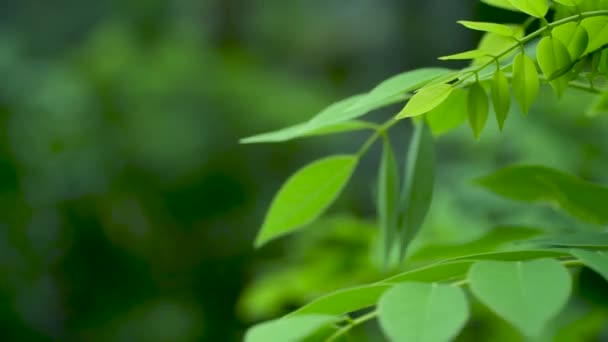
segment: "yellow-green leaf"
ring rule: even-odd
[[[459,53],[446,56],[439,57],[438,59],[441,60],[461,60],[474,59],[486,56],[488,54],[487,53],[481,50],[475,49],[476,50],[472,50]]]
[[[481,0],[482,2],[495,7],[499,8],[513,11],[517,11],[517,8],[510,4],[509,0]]]
[[[548,11],[548,4],[547,0],[509,0],[510,4],[517,8],[519,10],[529,15],[539,18],[544,18]]]
[[[589,41],[589,37],[585,27],[574,22],[571,22],[561,25],[553,29],[552,36],[560,40],[566,47],[572,60],[575,60],[582,56],[586,49]]]
[[[569,79],[567,75],[563,76],[572,66],[572,60],[567,49],[560,40],[552,37],[544,37],[539,43],[537,47],[537,59],[541,69],[558,96],[562,96],[561,95],[567,86]]]
[[[449,84],[439,84],[427,87],[421,89],[410,99],[401,112],[397,115],[397,119],[416,116],[424,114],[430,111],[445,101],[454,88]]]
[[[496,117],[500,130],[502,130],[504,126],[505,121],[510,109],[511,97],[509,87],[509,83],[506,77],[503,72],[499,68],[495,73],[492,80],[491,91],[491,95],[493,106],[496,116]]]
[[[458,21],[458,23],[470,29],[484,32],[488,32],[493,33],[504,36],[514,36],[515,30],[511,26],[500,24],[485,22],[463,21]]]
[[[583,0],[552,0],[563,5],[573,7],[578,5]]]
[[[478,139],[486,123],[489,111],[489,103],[487,95],[484,89],[479,83],[475,83],[469,88],[468,103],[467,107],[469,123],[473,131],[475,138]]]
[[[336,317],[327,315],[304,315],[300,316],[287,317],[261,323],[250,328],[247,332],[244,339],[245,342],[291,341],[290,342],[302,341],[312,337],[318,332],[323,329],[327,330],[330,334],[333,329],[331,326],[339,320]]]
[[[443,103],[428,113],[426,115],[426,120],[432,131],[435,136],[441,135],[463,123],[467,118],[467,92],[462,89],[455,89]]]
[[[352,155],[337,155],[318,160],[302,168],[286,181],[273,200],[262,227],[255,241],[256,248],[271,240],[289,233],[309,223],[318,217],[336,198],[349,179],[359,159]]]
[[[585,53],[589,53],[598,49],[602,47],[603,45],[608,44],[608,17],[604,16],[595,17],[587,18],[581,21],[581,25],[585,28],[589,36],[589,42]]]
[[[539,90],[539,80],[537,71],[534,62],[529,57],[522,53],[515,57],[513,64],[513,76],[512,83],[514,96],[520,106],[521,110],[524,115],[527,115],[529,108],[536,98]]]

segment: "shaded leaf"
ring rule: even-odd
[[[544,18],[548,11],[548,2],[545,0],[509,0],[510,4],[519,10],[529,15],[539,18]]]
[[[608,232],[576,232],[578,233],[562,234],[530,241],[540,246],[559,247],[566,247],[603,248],[608,248]]]
[[[587,109],[586,114],[587,116],[594,117],[600,115],[604,115],[608,114],[608,93],[603,93],[605,94],[597,95],[589,108]]]
[[[469,89],[467,110],[468,114],[469,123],[476,139],[478,139],[486,123],[489,111],[489,101],[486,93],[482,86],[477,81]]]
[[[291,176],[281,188],[273,200],[262,227],[256,239],[255,245],[258,247],[271,240],[291,232],[309,223],[318,217],[335,199],[348,181],[358,161],[357,156],[345,155],[337,155],[318,160],[306,166]]]
[[[329,329],[331,325],[337,321],[336,317],[324,315],[303,315],[301,316],[287,317],[262,323],[254,326],[248,330],[245,336],[245,342],[262,342],[275,341],[298,342],[310,337],[320,330],[324,329]]]
[[[604,277],[608,281],[608,252],[604,251],[591,251],[578,249],[574,249],[569,252],[578,259],[582,261],[585,265]]]
[[[589,37],[585,28],[577,23],[573,22],[571,22],[558,26],[552,30],[552,36],[556,38],[563,43],[563,44],[567,49],[570,55],[571,60],[575,60],[582,56],[586,49],[589,41]]]
[[[456,337],[467,321],[469,316],[468,302],[462,288],[446,285],[421,283],[402,283],[384,292],[378,303],[378,317],[380,325],[385,334],[393,341],[413,341],[422,342],[447,341]]]
[[[565,252],[557,250],[540,250],[519,250],[499,252],[482,253],[459,257],[448,260],[445,262],[470,261],[490,260],[505,261],[514,261],[531,260],[550,257],[552,258],[565,257],[570,255]]]
[[[486,22],[482,22],[466,21],[460,20],[458,23],[470,29],[476,30],[478,31],[494,33],[500,35],[509,37],[514,35],[514,31],[513,27],[506,25]]]
[[[383,251],[385,266],[388,262],[392,248],[395,244],[397,230],[398,216],[399,192],[399,173],[397,163],[389,140],[385,137],[384,141],[382,158],[379,171],[378,180],[378,191],[377,208],[380,227],[382,233]]]
[[[393,284],[408,281],[431,282],[436,282],[445,281],[457,278],[460,278],[464,276],[473,262],[473,260],[460,260],[458,261],[437,263],[427,266],[403,272],[385,279],[380,282],[382,284]]]
[[[427,113],[428,112],[435,108],[448,98],[453,89],[452,85],[446,84],[439,84],[427,87],[421,89],[410,99],[401,112],[397,115],[397,119],[416,116]]]
[[[572,215],[589,222],[603,224],[608,223],[608,212],[605,205],[608,201],[608,188],[587,182],[556,170],[537,166],[511,166],[500,170],[491,175],[478,179],[476,183],[504,197],[516,200],[530,202],[549,202],[557,205]]]
[[[512,84],[514,96],[520,106],[521,110],[524,115],[527,115],[529,108],[536,98],[539,90],[539,83],[538,74],[534,62],[529,57],[522,53],[516,56],[513,63],[513,75]]]
[[[409,146],[405,169],[405,173],[400,201],[401,205],[399,221],[400,239],[400,260],[403,259],[407,247],[422,225],[431,204],[434,186],[435,172],[436,162],[434,140],[430,129],[426,123],[423,121],[415,125],[415,130]]]
[[[446,56],[439,57],[438,59],[441,60],[462,60],[473,59],[483,57],[487,55],[487,53],[481,50],[472,50],[459,53]]]
[[[467,92],[462,89],[455,89],[444,102],[426,114],[426,120],[434,135],[438,136],[443,134],[458,126],[467,119]]]
[[[541,259],[532,261],[519,262],[483,261],[474,264],[469,271],[470,288],[475,297],[500,316],[520,330],[525,336],[532,337],[540,335],[547,323],[565,307],[571,291],[571,280],[567,269],[558,261],[551,259]]]
[[[511,97],[509,86],[509,83],[504,73],[500,69],[495,72],[492,80],[491,91],[491,95],[493,106],[496,116],[497,122],[501,131],[503,129],[505,120],[508,115],[510,109]]]
[[[537,47],[537,59],[542,71],[559,97],[563,92],[567,86],[569,79],[566,77],[559,77],[570,69],[572,65],[572,61],[568,50],[560,40],[552,37],[544,37],[539,43]]]

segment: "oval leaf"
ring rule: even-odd
[[[479,31],[492,33],[504,36],[514,36],[514,29],[507,25],[492,23],[485,22],[463,21],[458,21],[458,23],[470,29]]]
[[[262,323],[255,326],[248,330],[245,336],[244,342],[257,342],[280,341],[298,342],[310,337],[319,331],[325,329],[331,331],[331,325],[337,321],[336,317],[324,315],[303,315],[301,316],[287,317]]]
[[[500,316],[520,330],[525,335],[531,337],[538,336],[543,330],[547,323],[563,309],[567,302],[571,289],[571,280],[567,269],[558,261],[551,259],[540,259],[532,261],[522,262],[481,261],[472,266],[469,273],[470,288],[474,296]]]
[[[453,89],[452,85],[446,84],[439,84],[427,87],[426,87],[419,90],[408,102],[401,112],[397,115],[397,119],[416,116],[427,113],[439,105],[448,98]]]
[[[563,93],[569,81],[567,77],[560,77],[572,67],[572,62],[568,50],[560,40],[552,37],[544,37],[539,43],[537,47],[537,59],[541,69],[553,88],[558,97]]]
[[[443,134],[458,126],[467,119],[467,92],[462,89],[455,89],[443,103],[435,108],[433,110],[426,114],[426,120],[434,135],[438,136]]]
[[[604,16],[599,16],[597,17],[587,18],[581,21],[581,25],[585,28],[589,36],[589,42],[585,53],[589,53],[594,51],[602,47],[603,45],[608,44],[608,17]]]
[[[318,217],[335,199],[348,181],[358,161],[357,156],[345,155],[339,155],[322,159],[314,162],[301,169],[286,181],[273,200],[262,227],[256,239],[255,245],[258,247],[273,239],[291,232],[309,223]]]
[[[415,125],[415,130],[409,146],[405,169],[406,170],[403,183],[403,189],[401,195],[401,207],[399,220],[400,238],[400,261],[404,257],[406,249],[410,242],[419,230],[423,223],[431,204],[433,194],[436,163],[434,140],[431,131],[426,123],[423,121]]]
[[[519,10],[529,15],[539,18],[544,18],[548,11],[548,4],[547,0],[509,0],[510,3]]]
[[[456,337],[467,321],[469,316],[469,309],[465,294],[461,288],[447,285],[420,283],[404,283],[391,288],[383,294],[378,303],[378,317],[380,325],[385,334],[393,341],[437,342],[450,340]]]
[[[585,265],[604,277],[608,281],[608,252],[604,251],[591,251],[576,249],[569,252],[578,259],[582,261]]]
[[[487,95],[484,89],[479,83],[475,83],[469,88],[468,103],[467,107],[469,123],[473,131],[475,137],[477,140],[486,123],[489,111],[489,103]]]
[[[378,178],[378,192],[377,207],[379,222],[382,234],[384,262],[387,265],[392,248],[395,244],[395,238],[397,230],[398,216],[399,190],[399,173],[397,163],[389,140],[385,137],[381,163]]]
[[[524,115],[527,115],[529,108],[536,98],[539,90],[539,80],[537,71],[534,62],[529,57],[522,53],[516,56],[513,63],[513,76],[512,83],[514,96],[520,106],[521,110]]]
[[[575,60],[582,56],[586,49],[589,41],[589,37],[585,27],[574,22],[570,22],[565,24],[558,26],[552,30],[552,35],[564,44],[566,47],[570,55],[571,60]]]
[[[492,80],[491,91],[491,95],[493,106],[496,116],[496,117],[500,130],[502,130],[510,109],[511,97],[509,87],[509,83],[504,73],[500,69],[495,72]]]
[[[472,50],[455,54],[444,56],[437,58],[440,60],[461,60],[474,59],[482,57],[487,56],[487,53],[484,51],[476,49],[477,50]]]

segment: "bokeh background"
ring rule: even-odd
[[[250,324],[274,317],[327,291],[382,276],[374,257],[374,224],[373,179],[377,166],[377,152],[365,159],[344,195],[324,219],[313,225],[308,232],[274,242],[256,252],[251,244],[274,192],[291,173],[311,160],[333,153],[355,151],[365,137],[363,133],[301,140],[275,145],[238,145],[239,138],[303,121],[334,101],[368,89],[389,76],[412,68],[437,65],[459,68],[463,63],[439,63],[435,57],[473,48],[480,36],[455,24],[459,19],[519,22],[524,17],[489,7],[477,1],[414,0],[155,0],[57,1],[23,0],[0,3],[0,329],[3,341],[239,341]],[[504,135],[497,134],[494,122],[477,144],[465,125],[439,140],[440,162],[438,193],[422,237],[452,244],[474,239],[501,223],[534,224],[566,228],[573,221],[549,208],[535,209],[501,200],[471,186],[470,179],[510,162],[529,162],[557,167],[596,181],[608,181],[604,166],[607,159],[606,120],[585,118],[581,109],[590,99],[581,93],[556,103],[550,92],[543,92],[543,99],[526,121],[515,111]],[[402,156],[411,130],[405,123],[395,129],[394,142]],[[380,120],[396,112],[398,105],[373,114],[371,120]],[[600,323],[606,314],[596,314]]]

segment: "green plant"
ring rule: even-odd
[[[559,98],[572,89],[595,94],[595,101],[587,110],[587,116],[607,111],[608,93],[605,87],[608,66],[608,0],[484,0],[488,4],[504,9],[522,12],[530,16],[522,25],[459,21],[466,28],[486,32],[477,49],[439,58],[443,60],[471,60],[471,65],[461,70],[427,68],[402,73],[382,82],[369,92],[351,97],[330,106],[307,122],[277,131],[243,139],[244,143],[280,142],[302,137],[360,130],[374,131],[357,153],[331,156],[312,163],[294,174],[275,196],[255,243],[258,247],[272,240],[300,229],[317,219],[337,197],[348,182],[359,161],[376,141],[382,141],[383,149],[377,180],[377,209],[385,269],[393,269],[408,261],[412,241],[422,226],[433,198],[436,162],[434,140],[467,120],[476,139],[482,134],[492,107],[500,130],[506,125],[515,103],[524,116],[538,97],[541,84],[548,84]],[[377,282],[337,291],[315,300],[282,318],[254,326],[246,335],[246,341],[339,340],[354,328],[376,318],[385,336],[394,341],[446,341],[457,337],[471,316],[466,288],[474,298],[529,338],[538,338],[551,320],[564,310],[572,292],[570,267],[587,266],[608,280],[608,232],[581,228],[566,234],[544,232],[533,237],[507,233],[454,252],[451,257],[420,265]],[[608,225],[608,189],[547,167],[518,165],[507,167],[477,180],[477,184],[503,197],[517,201],[550,203],[576,218],[600,227]],[[389,138],[389,130],[406,117],[412,119],[414,130],[408,149],[405,169],[402,177]],[[373,110],[402,101],[408,101],[397,115],[381,125],[357,119]],[[533,31],[529,28],[537,20],[541,26]]]

